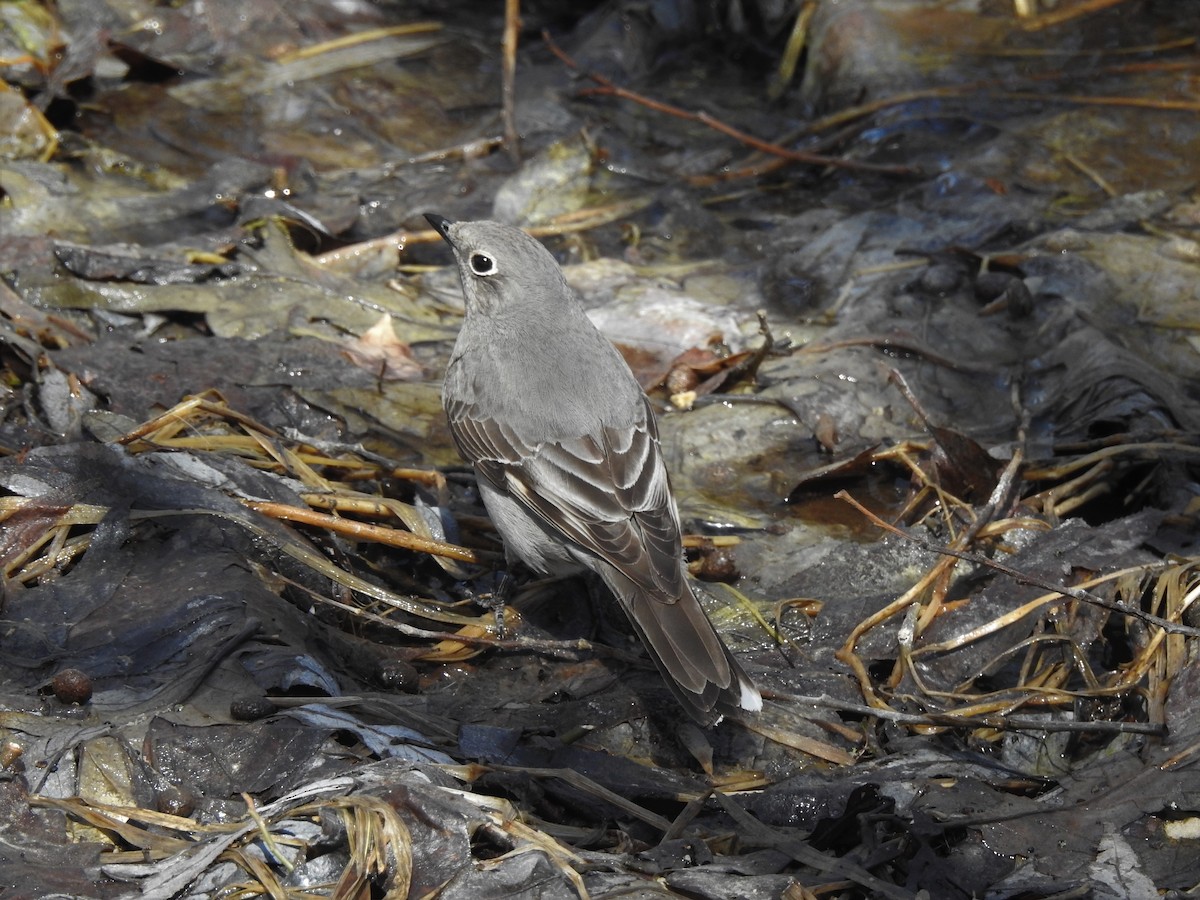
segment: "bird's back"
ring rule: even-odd
[[[448,367],[445,396],[459,402],[462,409],[480,408],[499,423],[513,422],[527,441],[551,442],[601,434],[603,429],[633,427],[642,416],[643,392],[620,354],[597,329],[577,302],[567,309],[547,310],[539,315],[493,316],[465,322]],[[454,411],[446,406],[453,422]]]

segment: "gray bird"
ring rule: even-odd
[[[425,216],[454,251],[466,300],[466,319],[451,356],[443,388],[443,403],[458,450],[474,467],[483,501],[506,546],[506,555],[543,574],[595,572],[616,597],[677,698],[695,721],[709,725],[731,710],[761,710],[761,695],[712,626],[685,575],[680,526],[650,404],[623,358],[592,323],[549,250],[517,228],[489,221],[455,223],[432,214]]]

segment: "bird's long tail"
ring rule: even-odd
[[[682,580],[684,594],[677,598],[655,597],[614,568],[606,566],[601,577],[619,601],[667,682],[683,706],[697,722],[708,726],[724,715],[740,710],[757,711],[762,708],[762,698],[757,688],[718,635],[687,580]]]

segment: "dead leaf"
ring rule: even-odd
[[[374,325],[359,337],[346,345],[344,353],[351,363],[375,374],[381,381],[413,381],[425,377],[424,368],[413,358],[409,345],[396,337],[390,315],[384,313]]]

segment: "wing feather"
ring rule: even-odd
[[[543,525],[621,572],[624,576],[663,602],[675,602],[683,595],[685,584],[680,558],[680,528],[649,402],[643,398],[640,414],[630,428],[605,427],[597,434],[532,445],[522,441],[512,428],[488,418],[464,403],[449,404],[447,411],[455,440],[464,457],[473,461],[481,477],[520,502]]]

